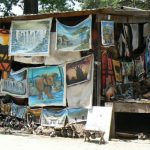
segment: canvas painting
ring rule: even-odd
[[[27,106],[17,105],[13,103],[11,106],[11,115],[18,118],[23,119],[25,119],[27,110]]]
[[[123,80],[121,68],[121,64],[120,61],[116,60],[112,60],[113,64],[114,72],[115,74],[115,78],[117,82],[122,82]]]
[[[108,46],[114,45],[114,21],[101,21],[101,33],[102,45],[107,46]]]
[[[42,109],[43,108],[33,108],[35,109],[28,108],[27,111],[27,122],[30,124],[33,120],[36,124],[40,124],[41,122],[41,118],[40,120]]]
[[[74,26],[68,26],[61,23],[57,20],[56,21],[56,29],[57,37],[56,46],[56,50],[61,51],[82,51],[91,49],[91,32],[92,18],[90,15],[89,17],[80,23]]]
[[[48,18],[50,19],[33,20],[17,21],[12,21],[11,28],[10,41],[9,54],[11,55],[15,55],[34,56],[38,56],[49,55],[50,36],[50,32],[51,26],[52,18]]]
[[[67,63],[66,68],[66,81],[68,86],[75,85],[73,84],[78,84],[84,82],[85,82],[91,79],[92,61],[93,63],[93,55],[89,55],[89,56],[84,57],[81,59],[77,61],[69,63]]]
[[[67,114],[68,122],[69,124],[81,122],[85,122],[87,119],[87,117],[88,109],[84,108],[67,108]]]
[[[5,104],[1,101],[0,100],[1,111],[0,109],[1,114],[8,115],[12,114],[11,113],[11,106],[12,104],[11,103],[7,103]]]
[[[20,70],[15,72],[11,72],[8,77],[7,79],[2,79],[1,84],[1,92],[7,94],[14,96],[16,96],[22,98],[28,97],[27,82],[27,69],[24,68]]]
[[[64,127],[66,119],[66,114],[67,116],[66,109],[59,110],[47,109],[43,109],[41,116],[41,125],[43,126],[58,127]]]
[[[10,73],[11,67],[11,60],[12,62],[11,56],[8,56],[8,52],[9,40],[9,30],[4,29],[0,29],[0,70],[7,72],[6,79],[9,71]],[[5,76],[2,77],[5,78]]]
[[[39,106],[64,106],[66,105],[65,85],[64,83],[65,81],[64,71],[65,67],[61,66],[45,66],[41,67],[38,67],[28,68],[28,76],[29,94],[29,105],[30,107]]]

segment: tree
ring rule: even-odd
[[[24,5],[24,14],[31,14],[32,13],[33,14],[37,14],[38,12],[38,0],[25,0],[23,1]]]
[[[93,9],[97,8],[112,7],[117,7],[119,0],[75,0],[77,1],[81,4],[81,8],[84,9]]]
[[[75,0],[78,1],[81,5],[82,9],[91,9],[96,8],[111,7],[115,8],[118,7],[127,6],[132,7],[144,9],[149,10],[150,8],[150,0]]]
[[[46,12],[61,11],[73,11],[73,6],[75,5],[74,0],[39,0],[39,5],[41,6],[40,11],[41,12]]]
[[[16,6],[18,4],[19,0],[1,0],[0,5],[0,12],[4,13],[3,14],[3,16],[16,15],[12,12],[12,8],[14,4]]]

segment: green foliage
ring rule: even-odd
[[[80,3],[81,3],[82,10],[83,9],[93,9],[97,8],[112,7],[117,7],[118,6],[118,2],[121,0],[75,0],[78,1]]]
[[[80,3],[81,3],[82,10],[83,9],[88,9],[97,8],[112,7],[114,8],[124,6],[139,8],[149,10],[150,8],[150,0],[75,0],[78,1]]]
[[[70,0],[39,0],[39,3],[41,7],[40,10],[40,12],[46,12],[61,11],[71,11],[73,10],[74,2],[73,0],[68,1]]]
[[[73,11],[74,9],[75,4],[77,1],[80,5],[81,9],[92,9],[108,7],[112,7],[114,8],[124,6],[134,7],[149,10],[150,8],[150,0],[38,0],[39,2],[39,11],[40,13],[47,12],[65,11]],[[12,12],[12,6],[15,5],[15,6],[17,5],[23,8],[24,7],[22,7],[25,0],[0,0],[0,12],[2,12],[4,16],[12,15],[16,15]]]
[[[12,12],[12,6],[15,5],[16,6],[18,4],[19,0],[0,0],[0,12],[2,12],[4,16],[13,15],[14,15]]]

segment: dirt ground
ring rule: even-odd
[[[99,145],[97,141],[88,142],[84,142],[84,139],[63,138],[59,137],[53,137],[33,135],[21,135],[23,136],[17,135],[6,135],[0,134],[0,149],[11,150],[51,150],[49,149],[58,150],[149,150],[150,148],[150,140],[131,140],[122,141],[124,140],[113,139],[107,143],[105,144]]]

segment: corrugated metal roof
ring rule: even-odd
[[[124,16],[141,17],[141,16],[144,17],[150,17],[150,11],[148,10],[137,10],[135,9],[134,11],[129,9],[130,10],[126,10],[117,8],[118,9],[112,8],[105,8],[101,9],[94,9],[78,11],[73,11],[69,12],[71,11],[58,12],[54,12],[39,14],[28,14],[16,16],[14,16],[0,17],[0,22],[11,22],[13,20],[24,20],[39,19],[51,17],[57,18],[62,17],[70,17],[81,16],[93,14],[100,14],[113,15]]]

